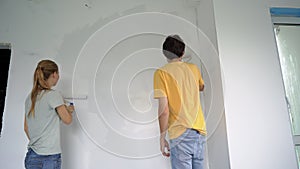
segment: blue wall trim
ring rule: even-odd
[[[280,16],[295,17],[300,17],[300,8],[270,8],[270,12],[272,16]]]

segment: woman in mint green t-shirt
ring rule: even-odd
[[[25,111],[24,130],[29,140],[28,147],[28,151],[25,158],[25,169],[61,169],[61,156],[60,133],[60,120],[66,124],[70,124],[72,121],[72,113],[74,109],[73,105],[67,106],[65,104],[63,98],[59,92],[52,89],[51,88],[56,85],[59,79],[59,73],[57,64],[50,60],[41,60],[35,69],[33,86],[32,90],[25,102]]]

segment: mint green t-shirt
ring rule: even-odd
[[[60,118],[56,110],[57,107],[64,104],[63,98],[59,92],[54,90],[49,90],[47,91],[42,91],[37,97],[35,108],[35,115],[28,117],[28,113],[30,109],[31,105],[31,99],[30,95],[26,98],[25,107],[26,119],[28,128],[28,132],[30,140],[27,148],[32,148],[37,154],[44,155],[48,155],[61,153],[60,136]]]

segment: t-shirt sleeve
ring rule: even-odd
[[[161,73],[164,73],[160,70],[156,70],[154,74],[154,78],[153,83],[154,81],[154,98],[156,99],[162,97],[167,97],[166,92],[166,87],[165,82],[163,78],[163,74]]]
[[[64,104],[64,101],[62,95],[57,91],[53,90],[50,95],[49,102],[50,107],[54,109],[58,107],[59,106]]]

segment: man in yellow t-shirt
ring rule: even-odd
[[[185,50],[185,45],[182,39],[177,35],[170,35],[165,40],[163,44],[163,53],[167,59],[168,63],[155,71],[154,78],[154,98],[158,99],[159,103],[158,112],[159,116],[160,136],[160,149],[163,155],[169,157],[171,154],[171,161],[172,169],[203,169],[205,136],[206,134],[206,125],[200,102],[199,92],[204,90],[204,82],[197,66],[193,64],[182,62],[182,57]],[[170,146],[166,139],[166,133],[167,129],[170,141]]]

